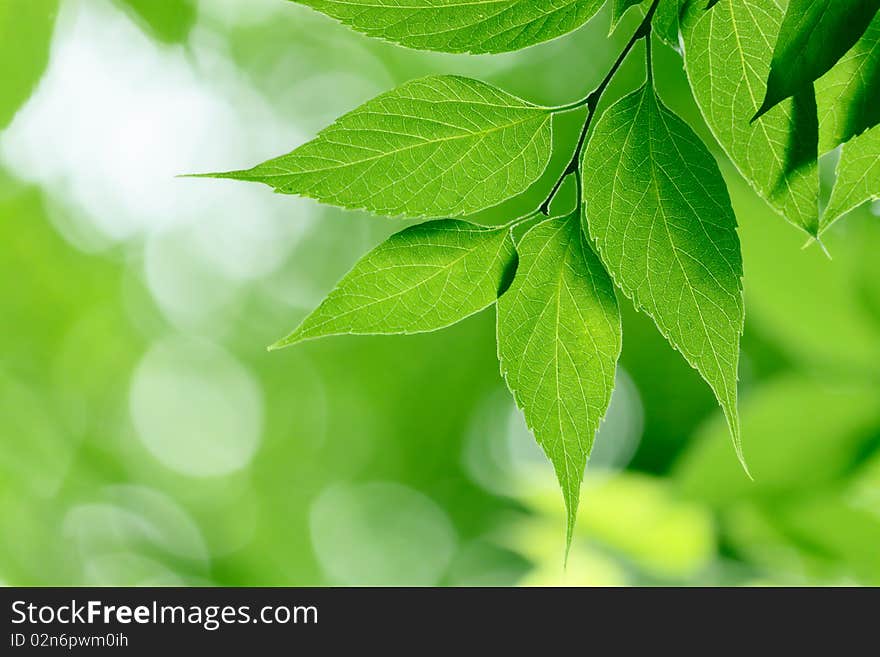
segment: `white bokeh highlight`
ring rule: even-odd
[[[323,491],[310,508],[311,539],[318,561],[332,583],[341,585],[406,586],[428,586],[437,584],[445,572],[456,548],[456,535],[448,517],[436,503],[421,493],[403,485],[389,482],[373,482],[365,484],[335,485]]]
[[[133,374],[129,397],[130,414],[136,433],[147,450],[166,467],[182,474],[200,477],[226,475],[247,467],[259,445],[263,424],[263,394],[255,377],[232,356],[222,349],[209,343],[185,338],[173,338],[153,345],[140,361]]]
[[[177,327],[187,328],[212,320],[220,302],[229,305],[248,282],[267,276],[280,266],[313,222],[317,210],[314,202],[272,194],[260,185],[177,177],[185,173],[244,168],[297,146],[307,139],[300,125],[288,117],[280,117],[207,29],[197,27],[186,46],[169,46],[152,41],[128,16],[106,0],[71,0],[62,4],[52,44],[49,66],[34,94],[0,137],[0,163],[26,182],[40,185],[46,194],[49,215],[59,232],[76,247],[93,253],[121,245],[146,246],[144,267],[147,285],[163,314]],[[223,287],[223,299],[203,291]],[[167,241],[176,242],[170,259]]]
[[[191,517],[171,498],[158,490],[138,485],[113,485],[99,490],[94,499],[73,504],[63,516],[61,531],[72,556],[81,566],[80,583],[84,585],[179,585],[200,583],[185,580],[175,573],[171,564],[187,563],[189,572],[206,573],[209,565],[209,552],[199,529]]]

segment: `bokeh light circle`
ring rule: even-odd
[[[333,583],[342,585],[425,586],[437,584],[447,568],[456,547],[456,536],[449,519],[438,505],[421,493],[399,484],[386,482],[372,482],[368,484],[331,486],[318,496],[311,509],[310,526],[312,543],[320,564]]]
[[[263,398],[261,389],[252,374],[227,352],[209,343],[183,338],[174,338],[154,345],[144,356],[135,370],[130,387],[130,409],[132,421],[140,439],[149,452],[170,469],[192,476],[212,476],[228,474],[247,466],[258,446],[263,424]]]

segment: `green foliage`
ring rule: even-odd
[[[880,126],[876,126],[845,144],[842,149],[837,169],[837,178],[831,198],[822,218],[822,230],[826,229],[843,215],[868,201],[880,199]]]
[[[659,0],[652,22],[653,31],[664,43],[677,50],[679,46],[679,14],[686,0]],[[615,0],[612,4],[612,15],[611,24],[613,30],[628,10],[633,6],[637,5],[648,6],[647,0]]]
[[[702,428],[693,447],[679,463],[677,475],[681,488],[688,496],[706,501],[717,506],[734,505],[746,499],[771,501],[785,495],[803,492],[833,483],[844,475],[871,438],[870,430],[880,418],[880,397],[876,386],[857,383],[833,384],[799,376],[788,376],[767,383],[744,400],[742,407],[743,430],[752,437],[748,454],[755,481],[746,481],[727,455],[726,428],[722,422],[712,421]],[[822,401],[822,414],[805,412],[804,399]]]
[[[121,7],[127,11],[152,35],[158,40],[168,43],[178,43],[184,41],[188,36],[196,21],[197,15],[196,0],[164,0],[160,2],[153,0],[117,0]]]
[[[309,339],[338,334],[400,334],[431,331],[447,327],[493,304],[501,291],[508,271],[515,262],[516,255],[509,230],[505,228],[489,229],[457,220],[441,220],[418,225],[399,232],[370,252],[347,274],[314,312],[292,333],[275,346],[282,347]]]
[[[49,47],[58,8],[58,0],[30,0],[18,3],[7,1],[0,3],[0,56],[2,76],[0,87],[0,129],[6,127],[20,106],[29,96],[42,75],[48,61]]]
[[[739,343],[743,327],[742,266],[736,222],[724,182],[713,158],[692,130],[661,103],[650,83],[611,107],[598,123],[584,155],[583,168],[587,175],[584,187],[584,222],[606,267],[619,288],[653,319],[664,336],[709,383],[726,414],[738,455],[743,459],[736,405]]]
[[[876,0],[782,4],[777,0],[614,0],[610,8],[613,27],[630,8],[641,4],[642,21],[601,83],[586,97],[558,107],[542,107],[470,78],[437,75],[408,82],[362,105],[295,150],[248,170],[206,175],[265,183],[278,192],[306,196],[324,203],[384,215],[439,220],[403,230],[365,256],[280,347],[325,335],[424,332],[448,326],[497,302],[497,341],[502,373],[537,440],[553,464],[565,499],[570,544],[584,470],[611,394],[622,337],[615,288],[653,319],[663,337],[706,379],[722,409],[739,460],[745,465],[737,407],[740,340],[744,325],[743,256],[727,185],[710,151],[691,127],[662,104],[654,88],[651,47],[653,36],[682,52],[689,86],[710,132],[748,183],[787,221],[815,238],[842,214],[880,193],[878,121],[878,5]],[[433,2],[305,0],[301,1],[363,33],[414,48],[452,52],[492,53],[518,49],[555,38],[580,26],[604,5],[600,0]],[[532,191],[551,159],[554,116],[585,109],[580,135],[548,195],[529,214],[505,217],[503,226],[485,229],[460,220]],[[614,78],[631,51],[644,42],[648,82],[598,114]],[[844,142],[835,188],[822,222],[819,217],[820,125],[822,153]],[[578,189],[575,212],[551,217],[550,210],[571,179]]]
[[[687,0],[660,0],[653,22],[653,28],[658,37],[671,47],[675,49],[679,49],[679,23],[680,13],[684,5]]]
[[[581,481],[597,428],[608,406],[614,384],[615,368],[621,347],[620,317],[612,283],[587,241],[575,216],[548,219],[531,228],[516,245],[520,259],[518,272],[509,291],[498,302],[498,352],[503,375],[538,442],[553,463],[566,503],[569,546],[577,512]]]
[[[551,154],[552,131],[550,110],[524,101],[478,81],[452,76],[436,76],[413,81],[374,99],[338,120],[313,140],[290,153],[247,170],[212,176],[262,182],[279,192],[304,195],[329,204],[392,216],[423,217],[462,216],[489,208],[527,189],[543,173]]]
[[[819,112],[820,153],[825,153],[880,122],[880,105],[877,101],[880,96],[880,14],[878,14],[860,41],[840,59],[834,68],[816,82],[816,89]]]
[[[459,0],[435,0],[431,3],[393,0],[293,0],[328,15],[369,36],[394,42],[411,48],[456,53],[498,53],[520,49],[558,37],[579,27],[595,15],[606,0],[478,0],[466,2]]]
[[[880,0],[790,0],[775,45],[764,101],[754,117],[756,119],[783,100],[797,95],[828,71],[859,39],[868,27],[880,6]]]
[[[611,29],[614,30],[619,22],[630,8],[643,2],[643,0],[612,0],[612,6]]]
[[[693,6],[685,13],[683,27],[685,65],[694,96],[712,133],[740,172],[769,203],[795,225],[813,235],[818,229],[818,202],[817,129],[808,121],[810,98],[801,98],[781,103],[756,122],[749,122],[761,102],[770,68],[768,44],[776,41],[783,15],[776,0],[722,0],[709,11]]]

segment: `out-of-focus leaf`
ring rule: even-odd
[[[821,230],[825,230],[843,215],[868,201],[880,199],[880,125],[854,138],[843,146],[837,169],[837,179],[828,205],[822,217]]]
[[[757,119],[781,101],[797,95],[830,70],[834,65],[863,35],[880,7],[880,0],[790,0],[775,45],[768,78],[765,98],[753,120]]]
[[[840,482],[828,487],[818,486],[805,488],[789,496],[760,499],[746,499],[722,513],[722,526],[728,543],[748,561],[765,569],[775,584],[822,583],[844,585],[858,584],[877,585],[880,581],[880,565],[876,547],[880,541],[880,459],[876,455],[871,460]]]
[[[428,2],[405,0],[294,0],[336,19],[365,35],[394,42],[411,48],[456,53],[497,53],[517,50],[561,36],[579,27],[596,14],[606,0],[469,0],[435,0]]]
[[[196,21],[198,12],[196,0],[116,0],[142,27],[158,40],[168,43],[177,43],[185,41]]]
[[[20,1],[6,0],[0,3],[0,81],[0,130],[7,126],[18,109],[27,99],[44,72],[49,58],[49,48],[58,7],[58,0],[30,0]]]
[[[400,334],[424,332],[444,328],[491,305],[501,291],[508,271],[516,257],[510,231],[505,227],[490,229],[456,220],[440,220],[408,228],[394,235],[374,249],[355,265],[314,312],[309,315],[295,331],[273,346],[277,348],[324,336],[344,334]]]
[[[588,502],[579,508],[572,559],[590,543],[600,545],[606,553],[615,554],[651,577],[679,581],[695,576],[711,562],[716,546],[712,515],[708,507],[681,498],[667,480],[634,473],[621,472],[608,476],[588,477],[583,492]],[[537,512],[539,518],[555,520],[565,512],[548,481],[537,478],[519,485],[525,491],[523,501],[527,507]],[[554,559],[558,565],[558,551],[534,550],[532,545],[521,546],[532,558],[536,552],[541,561]],[[591,581],[567,578],[571,583],[589,585]]]
[[[849,501],[845,491],[830,490],[821,492],[775,510],[773,517],[777,525],[782,528],[785,534],[829,564],[825,567],[829,572],[840,571],[855,577],[861,584],[880,585],[880,559],[877,554],[880,543],[880,512],[876,509],[860,508]]]
[[[806,378],[792,376],[754,387],[741,403],[743,434],[748,437],[747,456],[755,481],[749,482],[725,454],[726,431],[723,422],[712,421],[699,431],[691,448],[680,461],[675,474],[683,491],[691,497],[718,506],[727,506],[748,499],[772,499],[785,495],[812,491],[841,477],[861,455],[863,446],[873,439],[873,432],[880,421],[880,387],[850,383],[832,384]]]
[[[654,319],[660,331],[710,385],[728,421],[737,456],[743,459],[736,405],[740,337],[743,329],[742,264],[735,218],[724,181],[712,156],[691,128],[662,104],[650,83],[609,108],[596,125],[583,158],[585,226],[598,249],[599,255],[618,287],[642,310]]]
[[[604,479],[589,483],[584,494],[591,502],[585,505],[579,516],[579,534],[588,537],[625,556],[655,577],[674,578],[686,578],[695,575],[709,563],[715,551],[714,528],[709,510],[691,501],[680,499],[666,480],[641,475],[623,473]]]
[[[365,209],[380,215],[416,217],[458,217],[492,207],[526,190],[542,174],[550,158],[552,141],[551,109],[532,104],[476,80],[452,76],[434,76],[411,81],[372,100],[336,121],[316,138],[293,151],[248,170],[206,175],[213,177],[262,182],[282,193],[298,194],[350,209]]]
[[[817,103],[819,108],[820,136],[819,153],[825,153],[855,136],[880,123],[880,66],[880,15],[879,13],[857,44],[845,54],[831,70],[816,82]]]
[[[520,262],[511,287],[498,301],[498,352],[503,375],[537,440],[553,464],[562,490],[567,510],[567,542],[569,546],[576,517],[582,478],[599,424],[606,412],[614,385],[615,370],[621,347],[621,331],[619,311],[611,281],[583,235],[577,215],[547,219],[529,230],[517,245]]]
[[[686,72],[698,105],[715,138],[742,174],[764,199],[793,224],[814,235],[818,228],[819,185],[817,155],[818,130],[814,96],[810,94],[782,102],[754,124],[749,123],[765,91],[765,82],[770,66],[770,45],[776,41],[784,12],[776,0],[722,0],[707,11],[701,2],[691,2],[685,11],[682,24]]]

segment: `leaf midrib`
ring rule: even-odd
[[[535,121],[538,117],[531,116],[523,119],[485,130],[431,140],[384,152],[378,155],[353,161],[320,168],[306,169],[296,171],[284,168],[277,161],[273,163],[272,167],[280,169],[280,173],[262,173],[253,175],[262,178],[277,178],[326,172],[355,166],[393,156],[401,153],[442,143],[463,139],[473,139],[480,140],[491,134],[504,130],[510,129],[531,121]],[[551,114],[549,110],[539,113],[543,124],[548,120]],[[377,131],[376,132],[399,136],[401,134],[388,131]],[[292,159],[297,157],[296,152],[286,156]],[[321,156],[308,155],[317,159],[322,159]],[[338,132],[344,132],[348,129],[342,129]]]
[[[309,327],[308,330],[299,331],[295,334],[301,336],[313,331],[356,312],[360,312],[377,304],[383,303],[394,300],[418,288],[426,285],[435,278],[443,273],[446,273],[461,261],[478,251],[481,246],[475,246],[456,258],[448,264],[437,266],[437,270],[424,279],[387,297],[374,300],[342,313],[333,316]],[[506,236],[499,242],[499,247],[491,261],[493,265],[497,261],[504,246]],[[482,281],[491,273],[491,268],[478,280]],[[411,264],[406,267],[426,266],[425,265]],[[377,269],[369,274],[374,274],[385,269]]]

